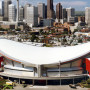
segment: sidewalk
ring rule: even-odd
[[[90,89],[85,88],[77,87],[77,89],[73,89],[68,86],[69,85],[63,86],[34,86],[32,87],[28,86],[25,88],[24,88],[20,85],[21,86],[17,86],[13,89],[16,90],[90,90]]]

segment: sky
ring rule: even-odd
[[[53,0],[54,4],[54,7],[56,7],[56,4],[60,2],[64,8],[72,7],[76,9],[76,11],[84,11],[85,9],[85,7],[90,7],[90,0]],[[33,5],[37,6],[38,3],[42,2],[46,4],[47,6],[47,0],[18,0],[20,1],[20,5],[25,5],[23,4],[29,3]],[[12,0],[15,5],[16,1],[17,0]]]

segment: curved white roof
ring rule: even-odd
[[[64,62],[78,58],[89,53],[90,53],[90,43],[87,43],[75,46],[61,47],[40,47],[32,46],[28,45],[13,41],[4,39],[0,39],[0,53],[11,59],[12,59],[16,61],[29,63],[34,64],[39,64],[39,65],[43,64],[47,64],[58,63],[59,61]]]

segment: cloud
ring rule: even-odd
[[[17,0],[12,0],[12,2],[15,2]]]
[[[87,0],[86,1],[76,0],[64,0],[58,1],[60,0],[55,0],[54,4],[55,10],[56,8],[56,4],[60,2],[62,4],[63,8],[66,8],[71,7],[76,9],[77,10],[81,10],[81,11],[85,10],[85,7],[89,5],[88,4]]]
[[[40,0],[39,1],[35,0],[19,0],[20,5],[24,5],[23,6],[28,3],[36,6],[40,1]],[[12,1],[16,6],[16,0],[12,0]]]
[[[87,4],[87,2],[83,1],[71,1],[69,2],[65,1],[67,2],[63,1],[62,2],[61,1],[62,5],[66,6],[64,5],[69,6],[86,6]]]

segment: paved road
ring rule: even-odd
[[[15,87],[14,90],[75,90],[75,89],[70,88],[67,84],[67,86],[35,86],[31,87],[29,86],[25,88],[23,88],[23,87],[19,85],[20,86]],[[77,89],[76,90],[90,90],[90,89],[77,87]]]

